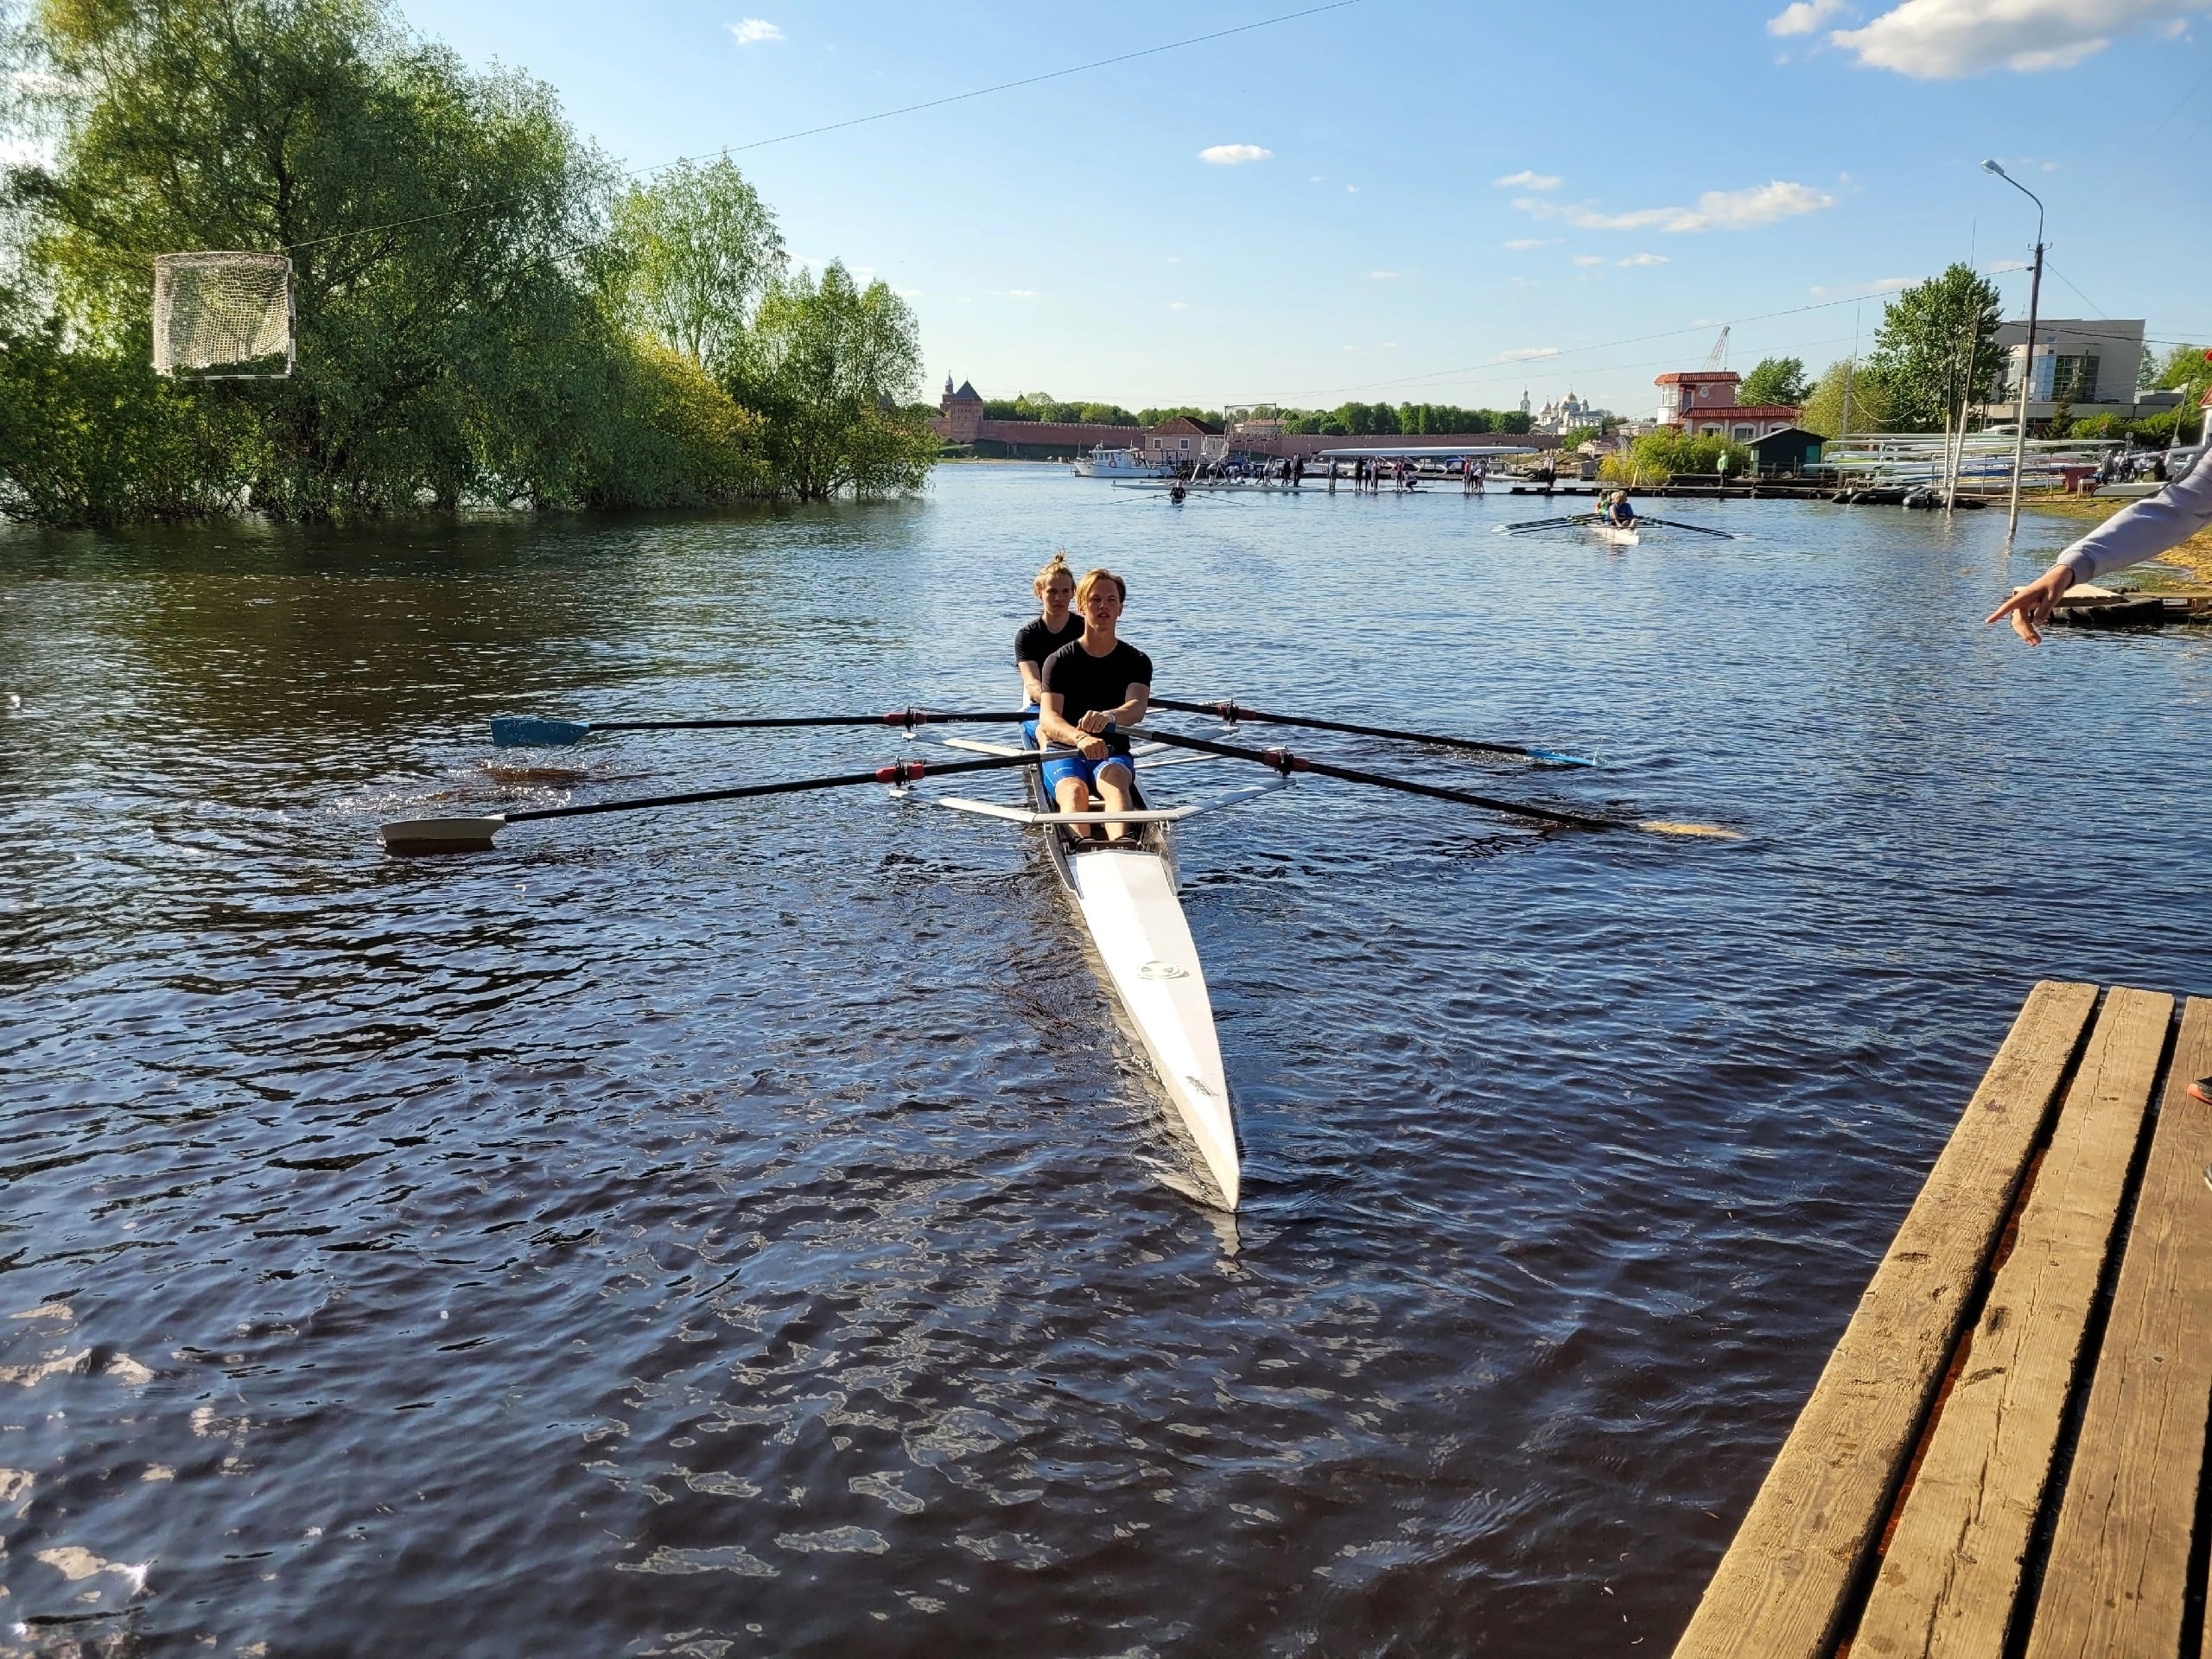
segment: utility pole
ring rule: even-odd
[[[2039,197],[2012,178],[1994,159],[1983,162],[1984,169],[2012,184],[2037,204],[2038,213],[2037,231],[2034,247],[2031,296],[2018,408],[2014,461],[2007,525],[2007,547],[2016,533],[2019,508],[2027,422],[2027,410],[2033,367],[2036,329],[2038,318],[2039,289],[2045,249],[2044,237],[2044,209]]]

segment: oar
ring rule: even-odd
[[[663,796],[600,801],[582,804],[524,810],[489,816],[397,820],[380,825],[380,837],[388,851],[407,854],[488,851],[498,831],[516,823],[755,798],[875,783],[900,786],[928,777],[1041,764],[1044,755],[1034,753],[929,766],[904,760],[868,772]]]
[[[1201,703],[1155,696],[1149,700],[1152,706],[1187,713],[1213,715],[1231,725],[1250,721],[1408,741],[1471,752],[1512,755],[1554,765],[1593,767],[1597,763],[1592,760],[1526,746],[1473,740],[1306,717],[1294,717],[1256,709],[1230,701]]]
[[[889,726],[911,730],[925,723],[1003,722],[1034,718],[1033,711],[999,712],[927,711],[911,708],[876,715],[801,716],[637,720],[589,722],[525,716],[494,716],[491,721],[493,741],[497,747],[548,747],[576,745],[592,732],[646,730],[689,730]]]
[[[1739,839],[1739,833],[1715,825],[1657,820],[1634,820],[1605,817],[1484,797],[1465,791],[1343,767],[1303,757],[1281,748],[1255,750],[1147,728],[1144,734],[1164,744],[1265,764],[1282,773],[1307,772],[1567,826],[1599,830],[1633,829],[1660,834]]]
[[[1591,513],[1580,514],[1494,526],[1491,533],[1520,533],[1540,529],[1585,524],[1593,521],[1597,515]]]
[[[1735,533],[1685,523],[1639,515],[1637,522],[1683,530],[1725,539],[1737,539]]]

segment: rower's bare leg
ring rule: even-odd
[[[1109,812],[1124,812],[1132,810],[1130,794],[1133,783],[1130,772],[1124,765],[1102,766],[1095,776],[1104,810]],[[1135,833],[1137,826],[1117,823],[1105,826],[1108,840],[1116,841],[1130,837]]]
[[[1091,810],[1090,793],[1085,783],[1079,778],[1063,779],[1055,789],[1055,801],[1058,810],[1064,812],[1085,812]],[[1094,832],[1090,825],[1072,825],[1068,827],[1079,841],[1090,839]]]

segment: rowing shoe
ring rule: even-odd
[[[1741,833],[1717,825],[1662,820],[1635,820],[1603,817],[1484,797],[1461,791],[1344,767],[1298,755],[1285,748],[1255,750],[1146,728],[1147,736],[1163,744],[1266,764],[1284,774],[1307,772],[1569,827],[1605,830],[1629,829],[1656,834],[1738,840]]]
[[[880,715],[638,720],[590,722],[518,715],[494,716],[490,722],[493,744],[498,747],[554,747],[575,745],[594,731],[742,729],[886,726],[911,731],[922,724],[1014,722],[1034,717],[1033,711],[995,712],[934,711],[909,708]]]
[[[1045,756],[1036,753],[940,765],[906,760],[861,772],[655,797],[619,799],[483,816],[395,820],[378,827],[385,849],[395,854],[420,855],[486,851],[499,830],[518,823],[747,798],[876,783],[899,788],[926,777],[1040,765]]]

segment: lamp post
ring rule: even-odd
[[[2044,249],[2044,207],[2038,196],[2009,175],[1995,159],[1984,160],[1982,168],[2012,185],[2036,203],[2039,215],[2034,251],[2030,304],[2017,416],[2015,454],[2007,524],[2008,547],[2017,531],[2024,461],[2028,405]]]

